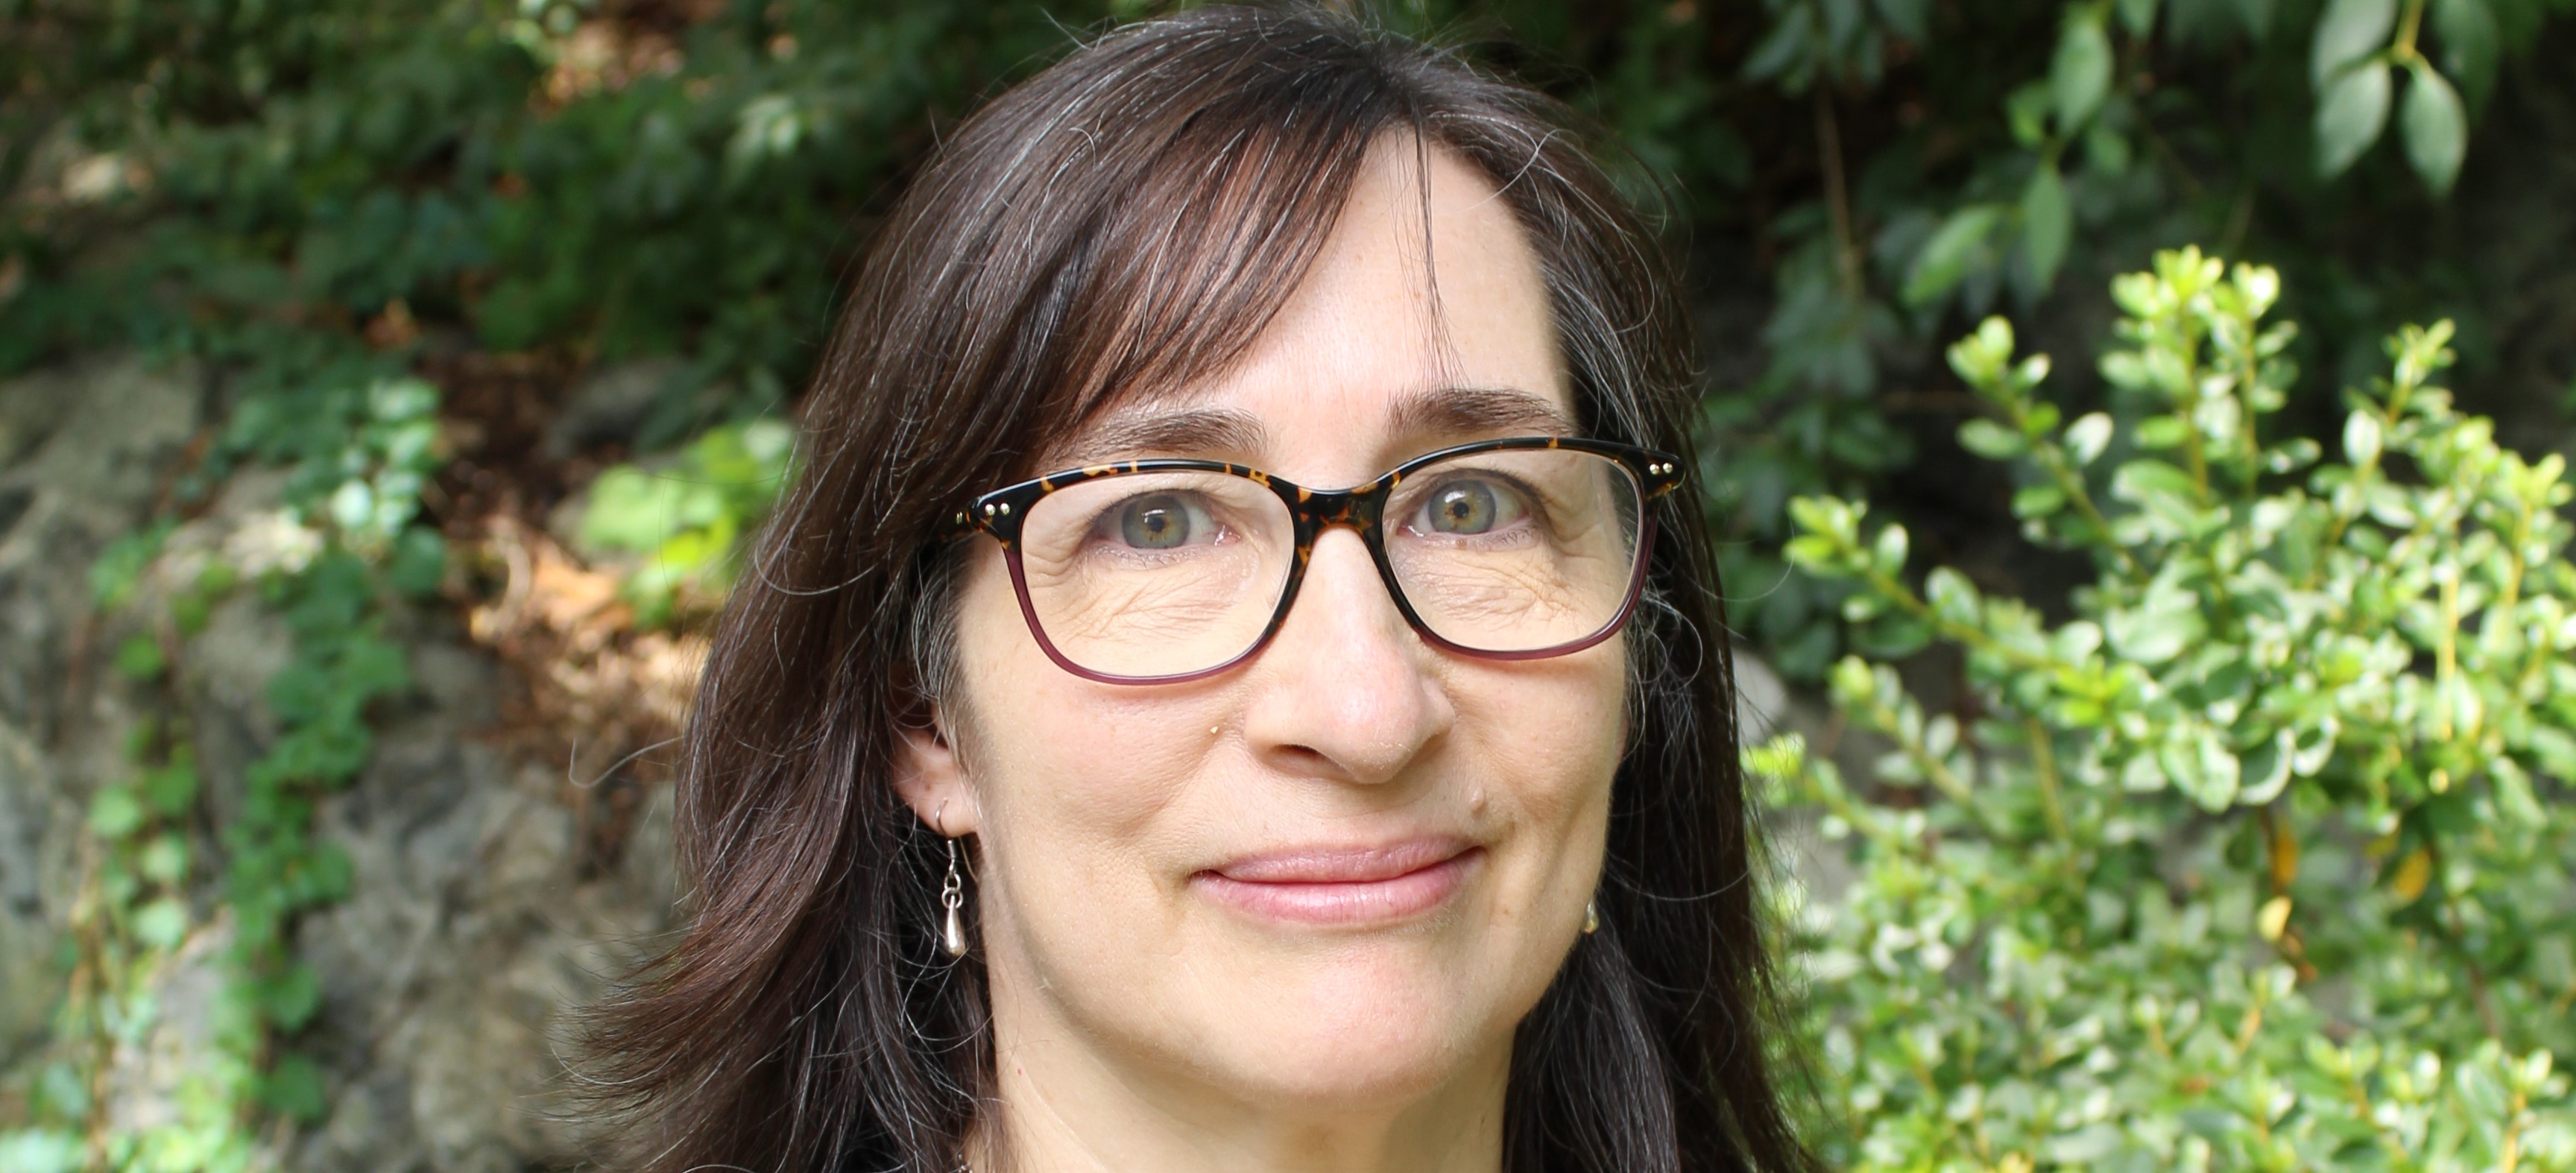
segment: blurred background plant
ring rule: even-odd
[[[1925,791],[1768,751],[1788,793],[1851,830],[1863,878],[1809,906],[1829,1091],[1864,1160],[1890,1166],[2076,1164],[2119,1150],[2269,1169],[2311,1159],[2327,1071],[2360,1090],[2374,1146],[2424,1162],[2541,1162],[2548,1127],[2443,1149],[2447,1100],[2490,1076],[2516,1111],[2560,1111],[2565,1085],[2530,1056],[2564,1050],[2565,880],[2512,908],[2485,879],[2565,857],[2566,757],[2513,739],[2502,713],[2548,706],[2488,669],[2394,663],[2420,618],[2341,619],[2364,678],[2455,699],[2369,697],[2171,674],[2281,618],[2251,602],[2288,542],[2349,583],[2397,507],[2456,524],[2411,546],[2452,550],[2459,616],[2553,605],[2558,504],[2459,463],[2424,470],[2434,397],[2380,411],[2382,463],[2359,457],[2337,388],[2387,376],[2382,338],[2408,320],[2451,322],[2401,347],[2399,386],[2454,358],[2460,408],[2493,416],[2492,441],[2530,452],[2563,447],[2576,357],[2575,80],[2544,64],[2575,44],[2562,0],[1638,0],[1388,0],[1387,24],[1448,39],[1598,115],[1688,266],[1706,359],[1704,486],[1742,644],[1803,688],[1830,685],[1856,727],[1947,729]],[[278,1121],[320,1120],[339,1090],[296,1046],[317,1008],[294,923],[349,884],[313,813],[368,760],[370,704],[405,687],[384,626],[409,609],[520,615],[528,583],[614,581],[552,653],[702,621],[786,469],[786,430],[848,264],[906,175],[977,101],[1093,29],[1169,8],[1143,0],[995,4],[962,0],[0,0],[0,376],[119,348],[207,371],[206,427],[169,470],[152,519],[100,557],[95,608],[134,632],[113,658],[139,696],[163,688],[206,611],[245,591],[284,618],[295,648],[268,688],[283,729],[248,781],[258,800],[218,811],[190,784],[192,734],[177,702],[130,747],[131,774],[96,778],[62,965],[70,991],[47,1038],[0,1053],[0,1168],[243,1168]],[[213,925],[228,925],[224,1043],[184,1117],[138,1130],[110,1119],[107,1068],[152,1020],[146,980]],[[2039,884],[2005,846],[2029,816],[1976,771],[2037,771],[2039,744],[2087,776],[2041,817],[2074,884]],[[286,469],[278,509],[216,557],[162,543],[246,470]],[[2150,1074],[2094,1072],[2104,1109],[2047,1071],[2085,1030],[2201,1048]],[[2456,511],[2532,505],[2521,596],[2502,600]],[[2016,693],[1970,629],[2001,645],[2083,664],[2099,715],[2078,720],[2065,696]],[[2263,294],[2172,268],[2105,298],[2112,276],[2189,241],[2267,266]],[[2043,403],[1991,332],[1946,368],[1941,344],[1990,313],[2069,361]],[[2451,736],[2379,729],[2361,707],[2320,751],[2316,712],[2257,714],[2254,699],[2453,711]],[[1914,934],[1895,972],[1834,976],[1859,927]],[[2417,935],[2432,960],[2352,977],[2370,931]],[[2357,764],[2358,745],[2464,754],[2440,776]],[[2247,368],[2185,368],[2229,383],[2173,404],[2164,363],[2249,354]],[[2113,994],[2063,985],[2123,948],[2155,962]],[[1819,494],[1880,502],[1865,574],[1839,517]],[[2377,893],[2348,910],[2321,894],[2376,866]],[[2457,696],[2493,684],[2475,727],[2506,746],[2461,733]],[[1845,655],[1901,666],[1930,707],[1906,695]],[[2328,486],[2302,441],[2360,471]],[[2294,1039],[2302,1021],[2328,1023],[2329,1061]],[[1918,614],[1901,602],[1913,571],[1938,567]]]
[[[1949,351],[1950,365],[1990,412],[1962,426],[1960,442],[2015,472],[2015,510],[2032,542],[2082,552],[2094,572],[2058,623],[1941,565],[1913,579],[1907,530],[1838,497],[1798,497],[1790,556],[1817,575],[1858,584],[1842,610],[1882,662],[1940,641],[1963,653],[1965,689],[1946,710],[1927,709],[1890,664],[1847,656],[1830,673],[1835,714],[1877,752],[1858,781],[1789,733],[1747,754],[1789,802],[1821,808],[1823,839],[1848,842],[1858,881],[1792,912],[1832,1095],[1853,1126],[1841,1167],[2551,1169],[2576,1168],[2576,1101],[2555,1057],[2576,1047],[2576,825],[2564,787],[2576,766],[2576,585],[2563,457],[2529,461],[2496,445],[2491,420],[2460,414],[2442,383],[2454,326],[2408,327],[2387,342],[2392,372],[2347,395],[2339,461],[2271,425],[2299,385],[2276,272],[2183,250],[2115,283],[2119,343],[2100,362],[2114,408],[2067,422],[2041,390],[2049,359],[2016,357],[2012,328],[1995,317]]]

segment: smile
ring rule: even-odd
[[[1366,847],[1313,847],[1247,856],[1191,876],[1192,887],[1228,906],[1261,919],[1312,925],[1361,926],[1390,923],[1420,916],[1450,902],[1485,856],[1483,848],[1456,838],[1428,837]]]

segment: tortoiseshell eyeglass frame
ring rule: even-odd
[[[1316,541],[1327,527],[1346,526],[1362,538],[1399,613],[1420,637],[1434,647],[1466,656],[1498,660],[1531,660],[1571,654],[1599,643],[1616,633],[1632,616],[1650,565],[1656,525],[1645,505],[1678,487],[1686,476],[1677,456],[1633,445],[1581,438],[1537,436],[1486,440],[1448,447],[1413,458],[1368,483],[1341,490],[1311,490],[1242,464],[1194,459],[1146,459],[1093,464],[1022,481],[978,496],[946,523],[942,536],[953,540],[985,532],[1001,542],[1025,623],[1043,651],[1062,669],[1082,678],[1110,684],[1165,684],[1192,681],[1225,672],[1259,653],[1280,630],[1297,596]],[[1277,496],[1293,517],[1295,552],[1276,605],[1264,629],[1243,651],[1212,667],[1154,677],[1117,675],[1090,670],[1067,657],[1047,635],[1030,598],[1021,561],[1020,530],[1033,505],[1050,494],[1087,481],[1130,474],[1175,471],[1215,472],[1251,480]],[[1437,463],[1478,453],[1515,450],[1560,450],[1592,454],[1619,463],[1636,481],[1640,490],[1640,529],[1630,581],[1620,607],[1599,629],[1583,638],[1539,649],[1495,651],[1459,644],[1436,633],[1407,599],[1384,544],[1384,504],[1408,476]]]

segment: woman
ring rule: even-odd
[[[1001,97],[954,135],[881,231],[807,406],[808,456],[720,630],[689,735],[677,816],[694,919],[668,959],[606,1021],[607,1084],[636,1112],[641,1168],[787,1170],[1675,1171],[1806,1168],[1769,1065],[1769,981],[1733,734],[1727,649],[1686,455],[1691,402],[1681,313],[1648,236],[1545,99],[1320,11],[1217,8],[1115,31]]]

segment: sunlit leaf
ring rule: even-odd
[[[2420,62],[2410,66],[2411,77],[2401,116],[2407,156],[2419,176],[2436,195],[2446,194],[2456,178],[2466,151],[2467,132],[2465,114],[2459,96],[2439,72]]]
[[[2321,92],[2348,67],[2385,47],[2397,17],[2399,0],[2330,0],[2316,27],[2310,62],[2312,81]]]
[[[2378,139],[2386,120],[2391,99],[2392,70],[2383,64],[2367,63],[2348,69],[2325,86],[2320,94],[2315,123],[2319,175],[2330,178],[2344,172]]]
[[[1990,239],[2002,218],[2002,209],[1990,204],[1975,204],[1953,213],[1931,237],[1913,263],[1904,291],[1904,300],[1915,305],[1927,304],[1947,294],[1973,267],[1991,262]]]
[[[2097,10],[2077,9],[2066,23],[2051,63],[2050,88],[2057,129],[2061,135],[2071,135],[2091,118],[2109,91],[2113,61],[2111,47]]]
[[[2054,167],[2043,163],[2034,173],[2024,193],[2021,208],[2024,247],[2033,287],[2044,290],[2052,284],[2072,239],[2073,219],[2065,183]]]

